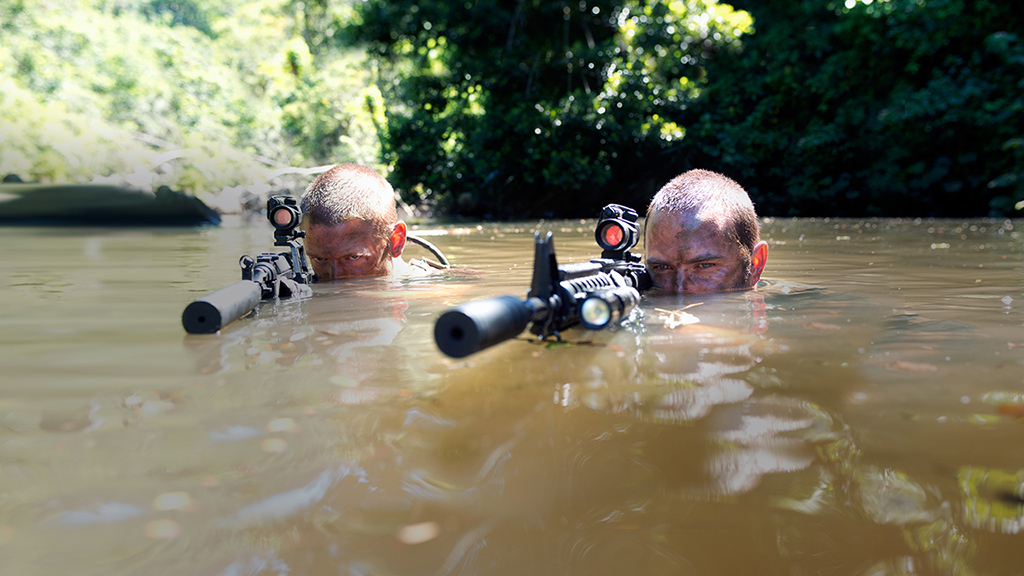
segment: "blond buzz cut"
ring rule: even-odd
[[[693,169],[676,177],[669,182],[654,196],[648,209],[645,224],[649,223],[652,214],[656,212],[675,213],[691,212],[699,217],[724,216],[731,225],[731,234],[736,242],[741,246],[748,258],[759,240],[759,225],[753,204],[747,192],[734,180],[724,175],[704,169]]]
[[[372,223],[376,234],[382,238],[388,238],[398,220],[394,189],[387,180],[373,169],[355,164],[339,164],[319,175],[306,189],[300,201],[300,207],[304,216],[303,226],[307,228],[314,226],[338,226],[348,220],[358,219]]]

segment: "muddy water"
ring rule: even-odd
[[[5,271],[0,280],[0,564],[3,574],[409,574],[1019,574],[1024,506],[1024,221],[775,221],[763,223],[771,251],[764,286],[756,292],[697,297],[649,296],[622,329],[605,332],[570,331],[560,346],[516,339],[457,362],[438,353],[431,336],[436,315],[461,301],[504,294],[525,295],[530,275],[533,229],[554,230],[560,261],[580,261],[595,253],[590,222],[556,222],[421,229],[461,269],[446,276],[401,283],[373,280],[318,285],[309,301],[270,304],[214,336],[185,336],[179,314],[190,299],[236,280],[238,256],[271,248],[265,222],[196,231],[0,229]]]

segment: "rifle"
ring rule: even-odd
[[[207,295],[189,304],[182,313],[182,325],[189,334],[204,334],[215,333],[232,322],[252,312],[262,300],[305,298],[313,295],[309,284],[314,279],[307,266],[303,247],[298,240],[306,235],[296,229],[303,216],[294,198],[287,196],[271,196],[267,203],[267,216],[274,229],[275,246],[287,247],[290,251],[281,253],[262,253],[255,257],[245,254],[239,261],[242,273],[242,280]]]
[[[471,302],[458,306],[442,314],[435,324],[434,337],[439,349],[450,357],[461,358],[514,337],[530,326],[530,331],[542,339],[554,336],[560,340],[562,331],[581,323],[588,329],[602,329],[625,318],[640,299],[640,291],[651,288],[651,277],[638,256],[628,251],[638,242],[637,212],[624,206],[611,204],[603,209],[595,231],[596,242],[603,250],[601,257],[582,263],[557,265],[551,231],[542,239],[539,233],[535,233],[535,258],[531,287],[525,300],[510,295]]]

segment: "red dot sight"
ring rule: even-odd
[[[277,230],[288,233],[298,226],[302,218],[302,214],[294,197],[280,195],[278,196],[272,196],[268,199],[267,216],[273,227]]]
[[[628,207],[616,204],[609,204],[602,209],[595,231],[596,242],[603,249],[602,258],[625,259],[624,255],[639,241],[639,227],[636,223],[638,216],[636,211]]]

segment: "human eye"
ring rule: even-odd
[[[701,262],[696,265],[697,269],[702,270],[710,270],[714,268],[715,267],[715,263],[709,262]]]
[[[656,262],[649,264],[649,268],[653,271],[659,272],[663,272],[669,270],[670,266],[665,263]]]

